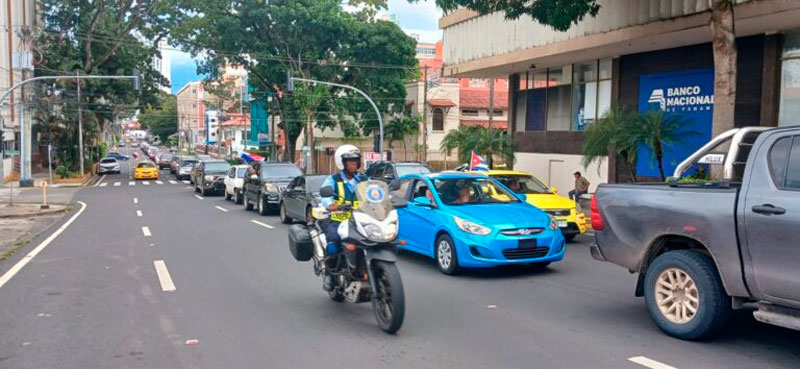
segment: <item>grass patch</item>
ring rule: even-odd
[[[9,249],[1,253],[0,254],[0,261],[6,260],[12,256],[20,249],[26,245],[31,242],[32,239],[27,235],[21,237],[14,242]]]

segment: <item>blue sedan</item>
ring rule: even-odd
[[[514,264],[529,264],[536,268],[543,268],[552,262],[562,260],[565,253],[565,240],[554,219],[544,212],[522,200],[495,179],[482,174],[445,172],[433,174],[412,174],[401,177],[400,193],[409,200],[407,207],[399,209],[399,233],[400,247],[435,259],[438,267],[444,274],[456,274],[461,267],[475,268]]]

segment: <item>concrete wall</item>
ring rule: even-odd
[[[598,184],[608,182],[608,160],[605,159],[598,163],[594,163],[585,170],[581,164],[582,155],[548,154],[516,152],[515,155],[516,161],[513,169],[529,172],[552,187],[557,187],[559,194],[566,196],[570,190],[574,189],[574,180],[573,173],[579,170],[590,182],[590,194],[596,190]]]

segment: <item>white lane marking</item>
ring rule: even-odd
[[[106,174],[102,175],[100,179],[94,186],[95,187],[99,186],[103,181],[105,179],[106,175],[104,175]]]
[[[142,217],[143,215],[142,211],[140,210],[136,210],[136,213],[137,217]]]
[[[48,237],[34,249],[13,266],[4,274],[0,276],[0,289],[23,268],[28,263],[43,250],[65,230],[83,213],[87,206],[87,204],[81,201],[77,201],[82,207],[71,218],[62,225],[52,234]]]
[[[199,199],[201,200],[205,199],[201,196],[196,194],[194,196]]]
[[[150,227],[144,226],[142,227],[142,231],[145,237],[148,237],[152,235],[149,228]]]
[[[228,210],[224,208],[219,206],[216,206],[214,207],[223,212],[228,212]]]
[[[129,181],[128,184],[130,186],[135,186],[136,182],[134,181]]]
[[[191,183],[187,180],[182,180],[182,183],[187,184],[187,185]]]
[[[121,185],[121,182],[114,182],[113,186],[114,186],[116,187]]]
[[[162,291],[166,292],[175,291],[176,289],[165,263],[163,260],[155,260],[154,265],[159,281]]]
[[[678,369],[676,368],[648,358],[643,356],[637,356],[635,357],[628,358],[628,360],[634,363],[653,369]]]
[[[252,223],[256,224],[269,229],[274,229],[274,227],[268,224],[255,220],[251,220]]]
[[[174,180],[169,180],[169,183],[172,184],[176,184],[178,183]]]
[[[150,185],[149,181],[143,181],[142,184],[145,185]]]
[[[134,197],[133,199],[133,203],[136,204],[138,204],[138,198]]]
[[[155,183],[159,185],[163,184],[163,182],[159,180],[156,180]]]
[[[99,187],[103,187],[107,186],[108,183],[104,182],[103,182],[99,184]]]

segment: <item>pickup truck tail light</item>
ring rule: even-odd
[[[598,206],[596,194],[593,194],[591,200],[590,206],[591,216],[591,223],[594,230],[600,231],[604,229],[605,224],[601,214]]]

